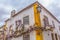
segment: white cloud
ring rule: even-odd
[[[2,15],[0,21],[0,26],[4,24],[4,21],[10,17],[10,13],[14,8],[16,10],[13,6],[9,5],[7,5],[0,3],[0,9],[2,9],[2,13],[4,10],[6,13],[3,13],[3,17]],[[9,14],[6,14],[7,12]]]
[[[9,17],[10,15],[8,15],[14,8],[15,10],[19,10],[25,7],[27,4],[30,4],[32,1],[35,2],[36,0],[0,0],[0,10],[2,8],[5,12],[9,13],[5,15],[4,13],[2,17],[3,19]],[[54,8],[54,5],[51,5],[51,4],[56,4],[58,8],[60,8],[60,0],[57,1],[57,0],[38,0],[42,5],[44,5],[47,9],[54,10],[57,9],[57,8]],[[2,26],[3,22],[0,23]],[[58,14],[54,11],[55,13],[54,14]],[[57,18],[60,19],[60,17]],[[51,11],[52,13],[53,11]],[[21,8],[21,7],[23,7]],[[53,6],[53,7],[52,7]],[[54,8],[54,9],[53,8]],[[0,19],[1,20],[1,19]]]
[[[59,21],[60,20],[60,16],[58,16]]]
[[[3,15],[2,18],[5,19],[10,18],[10,15]]]
[[[37,0],[45,6],[49,6],[49,4],[53,3],[54,0]]]
[[[59,4],[56,6],[60,8],[60,4]]]
[[[0,27],[4,25],[6,23],[2,22],[0,23]]]
[[[0,4],[0,8],[4,9],[6,12],[9,12],[13,10],[14,9],[16,9],[14,7],[10,5]]]

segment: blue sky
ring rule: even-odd
[[[0,25],[3,25],[4,21],[10,17],[10,12],[15,9],[17,11],[18,11],[30,4],[36,1],[37,0],[0,0]],[[56,16],[59,21],[60,19],[60,0],[56,1],[58,0],[38,0],[40,3],[50,11],[51,11],[52,14]]]

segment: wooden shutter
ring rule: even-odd
[[[29,16],[27,16],[23,18],[23,23],[24,25],[29,24]]]

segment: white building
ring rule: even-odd
[[[20,36],[12,37],[9,39],[14,40],[60,40],[59,37],[60,39],[60,28],[59,30],[60,26],[60,21],[57,20],[55,16],[54,16],[45,8],[38,2],[37,1],[35,2],[34,3],[29,5],[23,9],[18,12],[14,12],[16,11],[14,9],[11,13],[11,15],[10,19],[6,20],[5,22],[7,23],[6,26],[8,28],[7,32],[8,34],[15,33],[15,31],[17,36],[18,35]],[[23,26],[24,26],[24,33],[23,31],[22,35],[21,32],[22,29],[21,29],[22,27]],[[25,32],[26,30],[29,32]],[[18,30],[16,31],[16,28]],[[20,30],[19,32],[17,32],[19,30]],[[30,30],[28,30],[29,28]],[[29,31],[31,30],[31,32]],[[21,35],[20,35],[18,34],[21,34]],[[39,28],[40,28],[40,29],[39,30]],[[22,26],[21,26],[21,25],[22,25]]]

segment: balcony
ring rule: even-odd
[[[18,30],[15,31],[13,35],[15,36],[13,37],[18,37],[26,33],[29,33],[33,31],[39,30],[44,31],[49,31],[47,30],[53,31],[54,27],[51,26],[53,25],[49,25],[45,27],[39,27],[31,26],[30,25],[28,29],[26,29],[23,27],[22,29]]]
[[[53,25],[49,25],[45,27],[44,28],[45,31],[51,30],[49,31],[53,31],[55,27],[51,26]]]

